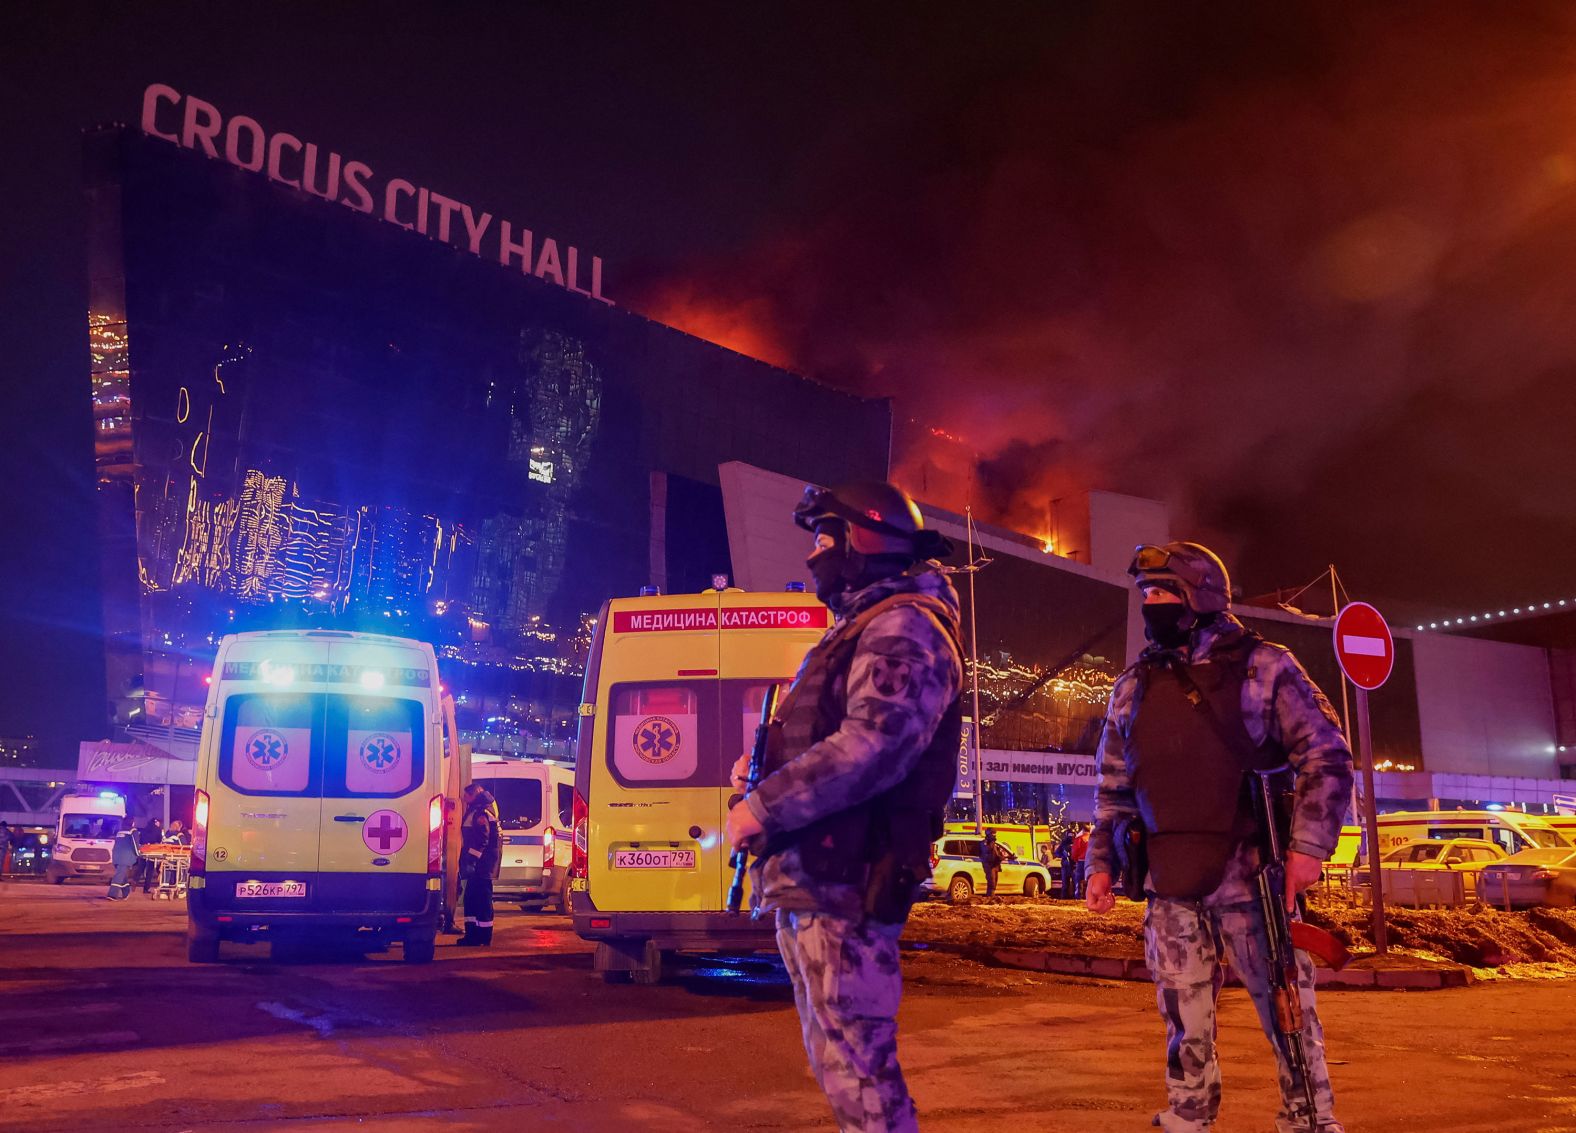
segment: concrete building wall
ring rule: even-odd
[[[1535,647],[1427,633],[1412,635],[1417,677],[1417,692],[1425,768],[1432,773],[1536,779],[1558,779],[1556,728],[1547,651]]]
[[[1109,574],[1123,575],[1131,561],[1134,547],[1143,543],[1163,544],[1171,540],[1169,510],[1164,503],[1096,489],[1087,493],[1089,533],[1089,564]]]

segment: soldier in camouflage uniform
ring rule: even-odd
[[[920,883],[929,876],[929,854],[955,781],[962,673],[956,591],[930,558],[947,552],[946,540],[925,528],[914,502],[891,484],[858,484],[829,492],[812,488],[794,517],[815,536],[808,563],[819,596],[835,614],[834,624],[807,656],[777,711],[764,778],[728,815],[728,840],[758,853],[751,878],[758,912],[775,912],[779,947],[792,982],[810,1064],[843,1133],[917,1130],[916,1115],[896,1054],[896,1017],[902,988],[898,940]],[[740,757],[733,784],[743,791],[749,757]]]
[[[1112,908],[1112,875],[1117,863],[1112,829],[1136,818],[1149,833],[1145,953],[1168,1034],[1166,1081],[1169,1105],[1153,1122],[1170,1131],[1207,1131],[1216,1119],[1222,1092],[1215,1045],[1216,1004],[1228,962],[1248,991],[1277,1054],[1282,1102],[1276,1121],[1278,1133],[1344,1133],[1335,1117],[1309,956],[1297,953],[1298,981],[1304,1016],[1303,1044],[1316,1101],[1316,1121],[1310,1123],[1304,1089],[1276,1041],[1263,912],[1255,897],[1259,855],[1251,816],[1244,827],[1240,785],[1245,772],[1286,764],[1295,776],[1295,798],[1286,863],[1288,909],[1302,890],[1315,882],[1334,847],[1352,792],[1351,753],[1330,703],[1287,649],[1263,641],[1229,613],[1230,583],[1223,563],[1207,549],[1191,542],[1139,548],[1130,571],[1141,590],[1149,648],[1113,687],[1101,744],[1095,832],[1089,848],[1087,906],[1098,913]],[[1193,803],[1213,774],[1223,812],[1213,820]]]

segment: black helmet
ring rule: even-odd
[[[885,482],[857,482],[831,490],[809,485],[793,513],[796,524],[809,532],[827,520],[840,520],[847,526],[848,544],[853,551],[865,555],[903,555],[921,559],[944,556],[952,550],[950,541],[938,533],[925,529],[921,513],[910,496],[895,485]]]
[[[1161,546],[1144,544],[1137,547],[1128,571],[1140,586],[1157,583],[1175,592],[1196,614],[1224,613],[1231,605],[1231,584],[1227,570],[1221,559],[1206,547],[1192,542],[1172,542]]]

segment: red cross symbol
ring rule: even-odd
[[[403,818],[394,810],[381,810],[374,813],[364,824],[362,832],[363,841],[369,848],[380,854],[387,854],[398,851],[406,842],[408,832]]]

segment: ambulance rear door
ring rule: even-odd
[[[785,693],[809,649],[819,640],[830,623],[830,613],[816,598],[795,592],[778,595],[725,590],[721,596],[720,670],[723,676],[721,695],[723,777],[719,794],[719,827],[725,828],[727,811],[741,800],[728,781],[728,770],[740,755],[752,752],[766,690],[775,684]],[[724,890],[732,882],[731,872],[725,871]]]
[[[609,911],[702,912],[720,910],[724,861],[717,794],[728,778],[718,740],[719,698],[716,596],[702,595],[647,600],[636,609],[649,618],[628,618],[615,606],[603,643],[599,714],[604,725],[589,756],[595,763],[590,811],[588,888],[598,908]],[[643,628],[685,623],[690,618],[697,628]]]

